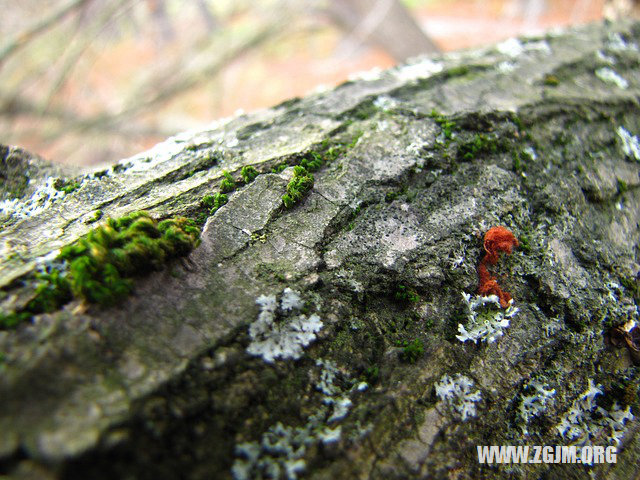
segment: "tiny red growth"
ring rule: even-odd
[[[499,256],[499,252],[504,252],[507,254],[511,254],[513,248],[519,245],[518,241],[511,231],[504,227],[500,226],[496,226],[487,231],[484,238],[484,248],[486,253],[477,268],[479,279],[478,293],[482,295],[498,295],[501,308],[507,308],[512,297],[509,293],[503,291],[498,284],[496,279],[492,277],[487,268],[487,264],[492,265],[498,262]]]

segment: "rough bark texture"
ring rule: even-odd
[[[0,277],[2,311],[20,311],[34,294],[33,272],[44,264],[38,260],[94,229],[97,209],[114,218],[143,208],[159,219],[178,214],[202,220],[201,244],[188,258],[172,262],[161,271],[136,280],[134,294],[108,309],[74,302],[0,332],[0,473],[19,478],[411,478],[586,478],[632,479],[640,461],[640,430],[638,426],[638,382],[632,347],[615,348],[606,340],[610,329],[638,318],[638,252],[640,205],[639,25],[600,25],[411,63],[262,111],[219,122],[207,130],[185,133],[99,174],[61,172],[15,148],[2,150],[3,197],[4,201]],[[590,465],[535,464],[479,465],[476,445],[607,445],[619,439],[617,464]],[[506,226],[519,238],[519,248],[489,268],[520,310],[500,326],[506,311],[491,303],[469,311],[478,283],[476,268],[483,255],[483,234],[494,225]],[[320,158],[313,188],[292,208],[284,208],[282,198],[295,169],[271,170],[285,161],[289,167]],[[237,180],[244,165],[253,165],[261,175],[228,194],[229,201],[208,218],[202,198],[219,190],[225,169]],[[495,341],[459,341],[460,325],[472,332],[474,314],[492,324]],[[51,175],[78,184],[52,201],[41,187]]]

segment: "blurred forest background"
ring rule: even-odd
[[[0,17],[0,143],[17,145],[57,162],[78,165],[109,164],[147,148],[177,132],[203,126],[220,117],[270,106],[294,96],[301,96],[323,86],[332,87],[360,71],[388,67],[418,54],[479,46],[522,34],[539,34],[551,28],[586,23],[608,17],[638,15],[638,4],[632,0],[46,0],[0,0],[3,13]]]

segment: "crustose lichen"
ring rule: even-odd
[[[246,351],[252,355],[261,356],[267,363],[273,363],[276,358],[289,359],[298,359],[302,355],[303,349],[315,339],[317,332],[324,326],[318,315],[314,314],[308,317],[300,312],[304,305],[299,293],[289,288],[284,288],[279,306],[275,295],[261,296],[256,299],[256,304],[260,305],[260,312],[256,321],[251,324],[249,331],[251,342]]]
[[[468,419],[476,416],[476,403],[482,400],[481,390],[472,391],[474,384],[472,380],[464,375],[458,374],[452,377],[445,374],[435,386],[436,394],[442,402],[464,421]]]
[[[468,320],[467,325],[459,324],[458,329],[460,334],[455,337],[463,343],[470,340],[476,343],[480,340],[488,343],[492,343],[503,335],[503,330],[508,327],[510,323],[510,319],[518,313],[519,309],[513,306],[513,300],[509,301],[508,307],[505,311],[500,309],[501,305],[497,295],[481,296],[476,296],[472,298],[469,294],[463,293],[463,299],[467,308],[467,316]],[[486,308],[493,304],[496,308]]]

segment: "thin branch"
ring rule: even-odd
[[[0,66],[11,55],[27,44],[41,33],[52,27],[67,16],[70,13],[82,6],[90,0],[73,0],[47,17],[34,23],[26,29],[15,36],[0,48]]]
[[[131,0],[121,0],[118,2],[112,2],[112,8],[105,10],[99,18],[95,19],[92,25],[91,25],[82,32],[82,37],[76,45],[72,45],[61,69],[56,78],[52,83],[46,96],[42,103],[41,110],[44,111],[50,107],[55,95],[66,83],[69,76],[77,63],[98,35],[116,18],[128,11],[131,6],[126,6]],[[79,17],[77,21],[81,22],[83,18]],[[74,33],[78,33],[78,28]]]
[[[271,25],[256,33],[236,47],[226,50],[223,56],[216,59],[189,77],[180,79],[160,91],[154,93],[152,97],[129,106],[125,110],[112,115],[104,113],[85,118],[80,118],[73,111],[57,108],[51,108],[45,112],[37,105],[23,97],[0,93],[0,115],[12,118],[22,114],[44,115],[61,122],[57,132],[50,132],[53,137],[65,133],[102,130],[121,131],[118,125],[125,120],[158,104],[162,104],[191,89],[210,80],[223,68],[229,63],[262,43],[272,36],[282,32],[282,27],[279,23]],[[153,79],[147,83],[151,87],[157,85],[158,79]]]
[[[5,117],[11,123],[21,116],[32,116],[40,120],[47,119],[61,123],[54,132],[47,134],[45,139],[56,138],[74,129],[84,131],[110,132],[132,137],[152,135],[166,137],[176,132],[143,126],[127,125],[125,129],[108,120],[111,118],[107,115],[100,115],[86,119],[79,118],[75,112],[61,108],[52,108],[43,112],[40,106],[23,97],[12,96],[8,97],[0,92],[0,117]],[[32,134],[37,135],[43,135],[42,127],[35,127],[32,131],[28,129],[20,129],[20,135]]]
[[[182,77],[159,91],[154,92],[150,98],[129,106],[119,113],[107,117],[103,116],[95,119],[99,124],[105,121],[114,122],[120,122],[145,110],[155,105],[164,103],[197,86],[210,80],[229,63],[261,44],[271,37],[282,32],[282,25],[276,24],[265,28],[234,48],[227,49],[223,55],[188,77]],[[154,78],[146,84],[151,87],[158,85],[158,79]]]

